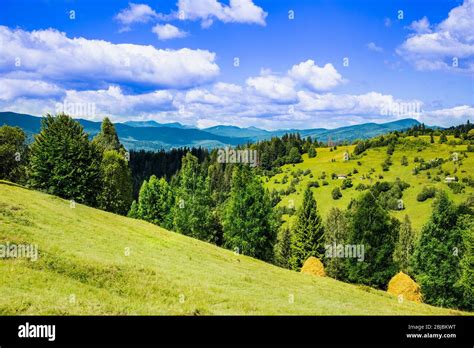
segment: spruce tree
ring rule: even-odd
[[[308,156],[309,158],[313,158],[316,157],[317,153],[315,147],[311,145],[309,148],[308,152]]]
[[[114,150],[123,154],[125,153],[125,149],[121,143],[120,144],[119,138],[116,132],[114,124],[107,117],[103,119],[101,126],[101,131],[93,138],[92,143],[99,149],[101,153],[106,152],[104,151]]]
[[[383,209],[377,201],[372,192],[367,192],[357,201],[352,204],[351,214],[349,228],[349,244],[355,247],[364,247],[364,257],[363,262],[356,257],[347,258],[347,264],[348,278],[351,282],[363,284],[379,288],[385,288],[389,280],[396,272],[396,266],[393,260],[393,253],[398,236],[400,223],[396,218],[390,217],[387,211]]]
[[[291,255],[291,230],[287,227],[280,230],[278,234],[277,242],[275,245],[275,264],[281,267],[286,268],[290,267],[289,263]]]
[[[317,205],[310,187],[306,187],[304,194],[303,202],[297,213],[296,223],[293,228],[291,246],[291,252],[290,265],[293,270],[299,270],[308,257],[313,256],[322,259],[324,254],[324,228],[322,220],[317,209]]]
[[[273,250],[277,235],[277,221],[271,205],[269,194],[264,188],[260,180],[249,167],[245,166],[235,166],[232,177],[231,190],[225,209],[223,221],[223,230],[224,246],[246,255],[258,258],[265,261],[271,261],[273,258]]]
[[[461,227],[458,223],[458,211],[452,202],[444,191],[440,191],[437,195],[436,199],[433,205],[433,211],[429,221],[423,226],[420,239],[415,248],[413,266],[416,280],[420,284],[424,302],[437,306],[450,307],[459,307],[463,304],[462,293],[462,289],[457,285],[462,277],[462,270],[460,265],[460,261],[463,256],[464,250],[464,246],[462,236],[463,231]]]
[[[97,197],[100,190],[100,166],[101,156],[97,149],[89,142],[88,135],[80,124],[65,114],[59,114],[55,117],[49,114],[41,121],[42,131],[35,136],[35,140],[31,147],[31,155],[29,177],[29,182],[32,187],[68,199],[73,199],[77,202],[95,206]]]

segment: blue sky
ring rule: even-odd
[[[223,124],[260,127],[269,129],[284,128],[333,127],[365,122],[382,122],[411,117],[427,123],[446,126],[474,119],[474,45],[473,0],[409,0],[387,1],[300,0],[296,1],[246,0],[100,1],[47,1],[3,0],[0,13],[0,109],[41,115],[50,112],[65,111],[77,117],[99,120],[106,115],[117,121],[132,119],[152,119],[162,122],[177,121],[202,127]]]

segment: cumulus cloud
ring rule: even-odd
[[[383,52],[383,48],[378,46],[373,42],[369,42],[366,46],[368,49],[376,52],[381,53]]]
[[[332,64],[328,63],[321,67],[315,64],[314,60],[308,60],[292,67],[288,73],[289,77],[311,89],[317,91],[325,91],[333,88],[345,82],[342,77]]]
[[[445,126],[448,127],[454,124],[458,124],[467,122],[467,120],[474,121],[474,107],[467,105],[462,105],[455,107],[429,111],[424,112],[419,119],[425,123],[431,125]]]
[[[68,38],[65,34],[53,29],[33,31],[11,30],[7,27],[0,25],[0,39],[3,43],[3,49],[0,58],[0,72],[4,77],[33,80],[38,79],[67,87],[73,87],[83,89],[93,89],[106,88],[111,84],[127,84],[132,86],[164,88],[183,88],[190,87],[211,81],[219,74],[219,68],[215,61],[215,53],[204,50],[183,48],[178,50],[164,50],[153,47],[133,44],[115,44],[101,40],[90,40],[83,38]]]
[[[447,18],[431,29],[428,19],[425,17],[418,21],[413,22],[409,27],[417,33],[409,36],[403,44],[397,49],[397,53],[413,64],[419,70],[442,70],[472,73],[474,64],[474,28],[472,16],[474,9],[474,0],[465,0],[463,4],[451,10]]]
[[[185,37],[189,34],[186,32],[181,30],[175,26],[170,24],[166,24],[162,25],[161,24],[157,24],[152,28],[152,32],[156,34],[160,40],[166,40]]]
[[[426,16],[421,19],[417,21],[413,21],[409,26],[408,28],[414,31],[419,34],[429,33],[431,32],[430,25],[429,21]]]
[[[12,100],[19,97],[32,98],[55,98],[64,96],[65,92],[60,88],[58,86],[41,81],[16,79],[0,78],[0,100]]]
[[[200,20],[203,27],[209,27],[215,19],[227,23],[246,23],[251,24],[266,25],[265,19],[268,14],[260,7],[255,5],[252,0],[230,0],[229,5],[226,5],[216,0],[202,0],[198,1],[188,0],[178,0],[178,18],[182,20]]]
[[[129,3],[129,7],[122,10],[115,16],[115,19],[121,23],[122,25],[121,31],[126,31],[130,30],[130,26],[135,23],[146,23],[160,16],[148,5],[146,4],[141,4]]]
[[[296,92],[294,88],[295,84],[293,80],[287,77],[282,77],[271,75],[264,75],[262,76],[247,78],[246,83],[256,94],[261,96],[266,97],[276,102],[287,103],[296,101]]]

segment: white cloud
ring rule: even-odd
[[[451,108],[439,109],[440,110],[427,111],[423,113],[419,120],[427,124],[432,125],[445,126],[447,127],[456,124],[464,123],[468,120],[473,121],[474,119],[474,107],[467,105],[462,105]]]
[[[264,75],[262,76],[247,78],[246,83],[256,94],[261,96],[266,97],[276,102],[288,103],[296,101],[296,92],[294,89],[294,84],[293,80],[287,77],[282,77],[271,75]]]
[[[345,82],[342,77],[332,64],[328,63],[322,67],[316,66],[313,60],[308,60],[292,67],[288,73],[289,77],[311,89],[317,91],[325,91],[333,88]]]
[[[421,19],[417,21],[413,21],[408,28],[416,32],[416,33],[421,34],[429,33],[431,32],[430,25],[428,18],[426,16]]]
[[[167,40],[177,38],[182,38],[187,36],[189,34],[186,32],[181,30],[175,26],[170,24],[166,24],[162,25],[158,24],[152,28],[152,32],[156,34],[160,40]]]
[[[420,70],[442,70],[472,73],[474,60],[474,27],[472,14],[474,10],[474,0],[465,0],[463,4],[451,10],[447,18],[431,29],[427,18],[425,17],[418,21],[413,22],[410,27],[418,33],[410,35],[404,43],[397,49],[397,53],[413,64]]]
[[[160,16],[148,5],[146,4],[141,4],[129,3],[129,7],[120,11],[114,18],[122,24],[121,31],[126,31],[130,30],[130,25],[137,23],[146,23]]]
[[[190,87],[211,81],[219,74],[219,68],[215,61],[215,53],[204,50],[183,48],[178,50],[169,50],[157,49],[152,46],[147,46],[132,44],[115,44],[101,40],[90,40],[83,38],[68,38],[65,34],[53,29],[35,31],[11,30],[7,27],[0,25],[0,39],[3,43],[3,49],[0,58],[0,71],[7,71],[3,77],[26,79],[38,79],[67,87],[77,87],[81,89],[88,89],[106,88],[111,84],[124,84],[164,88],[179,88]],[[19,66],[14,65],[19,61]]]
[[[369,42],[366,46],[368,49],[376,52],[381,53],[383,52],[383,48],[378,46],[373,42]]]
[[[13,79],[8,79],[0,78],[0,100],[6,101],[15,99],[20,97],[31,98],[53,98],[60,97],[64,95],[64,91],[56,85],[47,83],[42,81],[29,80]]]
[[[215,19],[227,23],[231,22],[238,23],[243,23],[256,24],[264,26],[266,24],[265,20],[267,13],[260,7],[255,5],[252,0],[230,0],[229,5],[225,5],[216,0],[201,0],[197,1],[189,0],[178,0],[178,19],[201,20],[202,27],[209,27]]]

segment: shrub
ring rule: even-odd
[[[332,191],[332,198],[335,200],[337,200],[342,197],[342,194],[339,188],[340,187],[335,187]]]
[[[436,189],[433,187],[428,187],[424,186],[422,190],[417,196],[417,201],[422,202],[427,200],[427,199],[435,197],[436,193]]]

